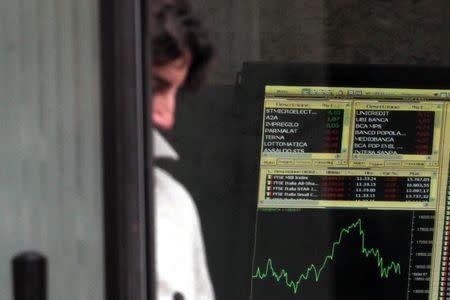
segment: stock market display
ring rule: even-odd
[[[450,299],[450,91],[436,90],[331,87],[267,86],[264,100],[259,179],[257,220],[252,273],[251,300],[291,299],[352,300],[366,299],[407,300]]]

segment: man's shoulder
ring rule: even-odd
[[[157,201],[158,205],[169,206],[178,209],[188,210],[192,212],[193,214],[197,214],[195,205],[191,196],[187,189],[168,172],[158,167],[154,167],[155,196]]]
[[[158,192],[162,192],[162,193],[185,198],[192,198],[186,188],[169,173],[165,170],[158,167],[154,167],[154,171],[155,189]]]

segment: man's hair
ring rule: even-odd
[[[152,66],[162,66],[190,52],[192,59],[185,83],[189,87],[197,87],[204,78],[205,70],[209,63],[213,55],[213,48],[206,31],[202,25],[201,21],[193,15],[191,6],[188,0],[152,0],[150,6],[150,33],[152,52]]]

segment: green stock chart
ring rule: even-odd
[[[334,299],[405,299],[418,300],[427,299],[427,294],[419,291],[426,291],[428,287],[431,246],[434,217],[433,212],[415,211],[347,210],[335,210],[313,209],[291,210],[259,210],[252,278],[252,299]]]

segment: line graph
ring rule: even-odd
[[[374,258],[379,271],[380,278],[388,279],[392,274],[392,273],[400,275],[401,273],[401,268],[400,263],[393,261],[386,264],[384,259],[381,254],[380,250],[376,248],[370,248],[366,247],[366,234],[363,228],[361,218],[348,226],[341,229],[337,240],[333,242],[330,253],[326,256],[321,264],[315,265],[313,264],[309,265],[305,271],[296,277],[298,279],[291,279],[288,271],[284,269],[277,271],[271,258],[268,258],[264,269],[257,266],[255,273],[251,276],[255,279],[262,280],[272,278],[281,284],[285,284],[295,295],[299,292],[302,281],[312,279],[317,283],[320,279],[322,272],[330,262],[334,260],[336,249],[340,246],[343,241],[344,237],[356,231],[361,239],[361,246],[360,250],[362,255],[367,258]]]

